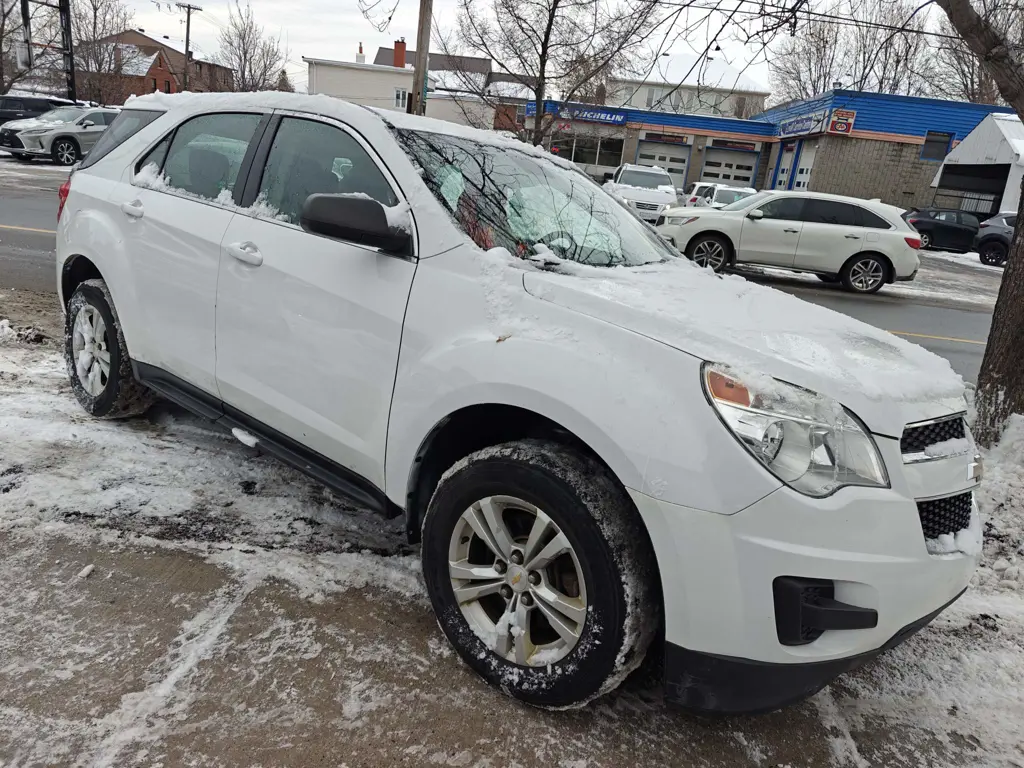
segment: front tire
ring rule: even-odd
[[[1008,251],[1006,246],[998,242],[993,242],[982,245],[979,251],[979,259],[981,263],[992,266],[1004,266],[1007,260]]]
[[[840,279],[846,290],[861,294],[874,294],[885,284],[888,271],[888,266],[881,257],[870,254],[863,254],[853,257],[845,263],[840,273]]]
[[[101,418],[121,418],[140,414],[146,411],[155,400],[155,395],[136,380],[132,374],[131,362],[110,294],[104,280],[94,279],[79,284],[69,301],[65,331],[65,358],[73,392],[82,407],[93,416]]]
[[[69,166],[73,165],[79,161],[80,155],[78,145],[72,140],[67,138],[63,138],[56,141],[51,150],[52,159],[55,164],[62,166]]]
[[[691,240],[687,248],[687,256],[697,265],[703,267],[710,267],[714,272],[719,273],[730,263],[731,245],[721,237],[716,235],[698,235]]]
[[[579,706],[617,687],[642,661],[660,621],[656,569],[647,534],[630,499],[609,471],[592,459],[559,444],[538,440],[524,440],[483,449],[462,460],[445,474],[432,497],[423,522],[423,570],[431,602],[441,629],[466,663],[491,684],[512,697],[535,706],[562,708]]]

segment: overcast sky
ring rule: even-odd
[[[354,61],[359,43],[363,43],[368,62],[372,61],[378,46],[391,46],[394,40],[405,37],[410,49],[414,49],[418,11],[418,0],[402,0],[387,32],[379,33],[359,12],[356,0],[261,0],[253,0],[252,5],[257,19],[268,34],[280,35],[289,52],[286,68],[295,86],[304,91],[307,77],[302,56],[348,61]],[[159,39],[167,36],[169,43],[183,50],[185,33],[185,13],[164,0],[158,4],[149,0],[125,0],[135,14],[135,25],[145,30],[146,34]],[[190,0],[193,4],[202,6],[203,11],[192,13],[192,43],[198,57],[209,59],[217,52],[219,32],[229,19],[229,0]],[[721,38],[722,55],[737,68],[743,68],[754,51],[729,40]],[[434,0],[434,17],[443,25],[453,25],[456,13],[456,0]],[[762,60],[746,68],[746,74],[767,87],[769,83],[767,66]],[[674,53],[692,53],[694,47],[699,51],[706,41],[696,38],[691,45],[678,41],[669,49]]]

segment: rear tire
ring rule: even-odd
[[[929,232],[919,232],[919,237],[921,241],[921,249],[925,250],[930,248],[932,243],[932,239]]]
[[[51,150],[51,155],[54,163],[61,166],[71,166],[78,162],[80,158],[80,153],[78,145],[74,140],[67,138],[61,138],[56,141]]]
[[[105,282],[99,278],[80,283],[70,299],[66,316],[65,339],[65,359],[73,392],[82,407],[93,416],[100,418],[122,418],[142,414],[156,401],[156,396],[134,378],[130,359],[114,306]]]
[[[875,293],[886,283],[889,267],[884,258],[871,254],[862,254],[853,257],[847,261],[841,269],[839,277],[845,289],[852,292],[866,295]]]
[[[487,681],[513,698],[532,705],[553,708],[578,707],[618,686],[641,663],[660,621],[656,566],[647,533],[628,495],[606,468],[590,458],[560,444],[539,440],[522,440],[480,450],[459,462],[443,476],[430,502],[423,523],[423,571],[430,599],[441,629],[466,663]],[[561,552],[547,563],[539,553]]]
[[[719,273],[729,265],[731,259],[732,249],[731,244],[718,235],[698,235],[691,240],[687,246],[686,255],[697,265],[703,267],[710,267],[714,272]]]
[[[1006,246],[998,242],[991,242],[982,245],[979,251],[979,259],[981,263],[992,266],[1004,266],[1007,260],[1008,250]]]

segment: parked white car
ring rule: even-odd
[[[323,482],[343,498],[404,520],[411,540],[421,540],[424,581],[441,629],[468,665],[504,692],[531,705],[573,707],[611,690],[641,663],[659,633],[668,699],[702,712],[763,711],[799,700],[924,626],[965,590],[980,553],[980,522],[973,498],[979,475],[965,417],[964,384],[945,361],[917,346],[789,295],[695,267],[570,164],[525,145],[461,126],[302,94],[153,94],[132,101],[59,193],[56,275],[66,318],[66,359],[74,396],[95,417],[140,414],[158,392]]]
[[[706,207],[719,209],[756,194],[757,189],[746,187],[735,187],[722,184],[710,185],[692,204],[693,207]]]
[[[889,282],[914,280],[919,267],[920,236],[901,217],[901,209],[875,201],[812,192],[764,191],[737,201],[718,210],[683,207],[667,210],[657,221],[657,231],[681,252],[701,266],[711,267],[715,272],[741,264],[759,265],[815,273],[825,282],[840,282],[848,290],[859,293],[873,293]]]
[[[616,170],[611,180],[604,184],[605,191],[624,201],[641,219],[654,223],[661,213],[677,204],[676,190],[668,172],[662,168],[629,164],[624,164]]]

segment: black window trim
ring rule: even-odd
[[[235,190],[243,190],[239,201],[236,197],[236,204],[243,208],[251,206],[257,199],[271,149],[278,130],[285,117],[317,122],[339,129],[351,136],[377,166],[385,180],[396,194],[399,204],[408,203],[408,195],[397,178],[369,140],[354,127],[336,118],[318,113],[279,109],[272,111],[258,143],[250,144],[251,158],[248,152],[239,173],[240,180],[243,168],[246,174],[244,186],[236,181]],[[417,261],[419,257],[419,235],[412,207],[409,203],[409,217],[413,224],[412,247],[407,255],[385,253],[379,249],[365,244],[347,240],[336,240],[367,251],[406,261]],[[267,223],[301,231],[298,225],[288,222],[263,219]],[[398,143],[398,137],[392,134],[392,139]],[[313,237],[322,237],[307,232]]]
[[[241,162],[233,190],[233,201],[235,205],[241,206],[242,193],[256,150],[264,135],[272,114],[265,110],[220,109],[190,114],[152,142],[141,152],[137,155],[131,166],[131,176],[129,183],[136,187],[135,178],[142,169],[142,163],[156,147],[165,140],[169,140],[168,151],[179,128],[197,118],[220,114],[255,115],[261,118]],[[190,195],[180,195],[173,192],[164,192],[177,197],[181,197],[197,203],[223,209],[223,206],[212,200]],[[162,173],[167,157],[166,153],[158,170]]]

